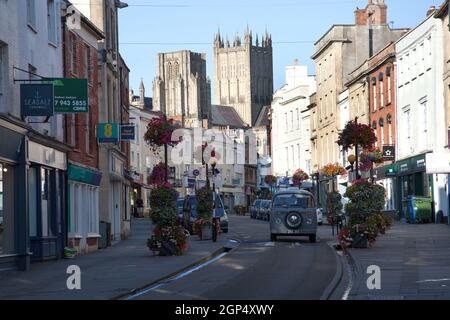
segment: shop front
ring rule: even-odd
[[[385,198],[386,198],[384,210],[390,211],[397,210],[396,195],[396,164],[389,164],[387,165],[374,168],[373,173],[375,183],[379,184],[385,188]]]
[[[35,141],[28,141],[28,159],[30,164],[28,172],[29,232],[31,256],[31,261],[42,261],[61,258],[63,257],[64,248],[67,244],[67,157],[65,152],[42,144]]]
[[[100,235],[99,227],[100,223],[99,214],[99,188],[102,176],[100,171],[94,169],[80,166],[73,164],[69,164],[68,172],[69,188],[68,221],[68,240],[69,246],[75,249],[80,253],[86,253],[94,251],[98,249]]]
[[[434,183],[433,180],[433,175],[426,174],[426,155],[422,154],[396,162],[397,180],[397,206],[400,218],[407,218],[408,214],[408,197],[421,197],[426,199],[430,199],[431,203],[432,219],[435,215],[435,206],[433,192]]]
[[[1,139],[0,158],[0,270],[14,269],[18,268],[24,270],[29,269],[29,244],[27,222],[27,200],[26,177],[27,170],[26,159],[26,136],[27,128],[16,120],[12,120],[8,117],[0,115],[0,135]]]

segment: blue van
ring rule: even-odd
[[[192,226],[198,216],[197,211],[197,201],[195,195],[188,195],[184,198],[183,209],[183,224],[185,228],[192,232]],[[228,233],[228,216],[224,208],[223,202],[219,194],[217,192],[215,195],[216,202],[215,205],[215,217],[219,218],[221,228],[224,233]]]

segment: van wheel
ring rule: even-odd
[[[275,242],[276,240],[276,235],[272,234],[271,234],[270,238],[271,242]]]
[[[316,235],[310,235],[309,238],[310,243],[315,243],[316,241]]]

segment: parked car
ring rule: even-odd
[[[182,198],[178,198],[177,201],[178,216],[179,222],[180,220],[183,224],[183,216],[184,200],[186,199]]]
[[[257,210],[257,219],[269,221],[270,213],[270,209],[271,201],[269,200],[262,200]]]
[[[317,208],[317,221],[319,226],[323,224],[323,208]]]
[[[307,191],[298,189],[299,190],[284,190],[277,192],[274,196],[272,204],[270,220],[270,229],[271,241],[276,241],[278,236],[305,236],[309,237],[309,241],[313,243],[316,241],[317,227],[317,209],[313,194]]]
[[[183,225],[188,231],[192,233],[192,227],[194,223],[198,218],[197,207],[197,201],[195,195],[189,195],[184,198],[183,207]],[[224,208],[223,202],[219,194],[217,192],[215,195],[216,204],[215,202],[215,217],[219,218],[219,221],[222,232],[227,233],[229,228],[228,214]]]
[[[257,217],[257,211],[260,204],[262,200],[260,199],[256,199],[250,207],[250,218],[252,219],[256,219]]]

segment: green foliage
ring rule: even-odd
[[[204,187],[196,191],[196,193],[198,218],[200,219],[209,220],[212,218],[213,208],[214,210],[213,197],[213,191],[206,187]]]
[[[340,193],[335,191],[336,192],[331,192],[327,194],[327,205],[328,209],[333,213],[331,214],[336,214],[341,211],[342,211],[343,207],[341,200],[342,200],[342,197]]]
[[[377,185],[370,184],[369,182],[362,180],[353,182],[352,186],[348,187],[345,196],[349,198],[349,202],[346,206],[346,212],[349,214],[354,215],[352,214],[358,215],[367,216],[373,213],[379,213],[383,209],[385,202],[385,191],[384,187]]]
[[[175,224],[176,219],[178,210],[176,201],[177,199],[177,193],[175,189],[164,187],[159,187],[151,191],[150,203],[152,208],[151,213],[152,219],[154,223],[161,227],[171,226]]]

